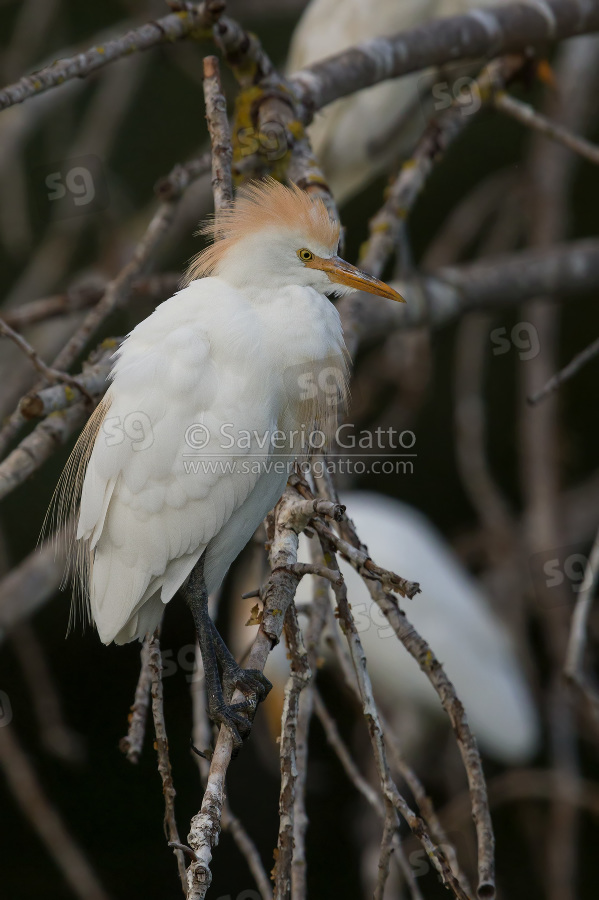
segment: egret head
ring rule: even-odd
[[[339,224],[331,219],[322,200],[314,199],[295,185],[288,187],[271,178],[252,183],[241,189],[233,206],[221,212],[200,233],[212,233],[214,241],[191,262],[185,282],[211,275],[218,276],[241,290],[279,289],[292,285],[311,287],[322,293],[360,290],[403,302],[403,298],[389,286],[346,262],[337,255],[339,239]]]

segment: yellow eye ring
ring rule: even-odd
[[[297,251],[298,257],[304,262],[310,261],[314,259],[314,255],[309,249],[304,248]]]

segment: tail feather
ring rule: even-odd
[[[150,574],[128,565],[119,551],[109,546],[104,549],[100,544],[96,550],[93,566],[93,577],[91,581],[91,611],[103,644],[109,644],[130,620],[136,619],[151,578]]]
[[[75,622],[79,609],[84,623],[91,619],[90,600],[88,592],[89,574],[92,564],[92,549],[90,540],[76,540],[79,504],[87,467],[99,429],[110,406],[110,398],[108,393],[98,405],[85,426],[69,458],[56,487],[42,527],[40,541],[48,534],[52,535],[53,540],[64,542],[69,549],[62,587],[72,575],[74,584],[69,629]]]

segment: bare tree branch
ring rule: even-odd
[[[543,3],[515,3],[481,11],[475,10],[464,15],[430,20],[425,24],[396,36],[375,38],[300,71],[290,78],[302,107],[304,121],[308,121],[316,111],[337,99],[374,84],[432,66],[440,66],[459,59],[476,59],[501,56],[511,52],[522,52],[531,47],[540,46],[599,29],[599,2],[593,0],[583,3],[567,0],[543,0]]]
[[[51,803],[44,791],[35,771],[18,741],[12,724],[0,728],[0,763],[17,804],[61,870],[74,895],[83,900],[109,900],[109,896],[101,884],[84,853],[68,830],[60,814]]]
[[[386,806],[386,821],[389,817],[389,804],[405,819],[412,831],[419,839],[438,872],[442,881],[459,900],[469,900],[461,885],[452,870],[444,853],[433,841],[424,821],[410,807],[393,782],[388,767],[382,729],[372,690],[372,686],[366,664],[366,659],[347,598],[346,585],[333,585],[341,627],[345,634],[360,692],[364,714],[368,727],[373,752]],[[481,893],[481,897],[495,897],[492,882],[488,882],[491,888],[489,893]],[[329,545],[324,537],[323,550],[326,559]]]
[[[162,782],[165,805],[164,825],[168,840],[173,845],[183,892],[186,893],[186,872],[183,852],[177,848],[181,845],[176,822],[174,803],[176,793],[173,782],[164,714],[162,675],[162,662],[158,632],[147,640],[147,666],[149,670],[151,679],[151,702],[156,740],[156,748],[158,760],[158,769]]]
[[[329,501],[298,501],[296,492],[288,488],[275,509],[275,528],[270,550],[271,576],[262,592],[263,610],[262,622],[249,654],[247,666],[262,671],[272,646],[279,640],[286,612],[293,598],[300,577],[292,569],[297,560],[298,536],[314,515],[342,516],[342,508]],[[211,882],[210,862],[212,857],[212,847],[217,843],[223,806],[225,778],[234,746],[229,729],[221,728],[211,762],[209,775],[200,811],[192,820],[188,841],[196,856],[187,871],[188,887],[187,900],[203,900]],[[237,691],[232,698],[235,703],[242,695]]]
[[[599,582],[599,531],[595,538],[585,569],[584,577],[573,614],[564,667],[564,673],[570,682],[580,691],[590,710],[596,727],[599,731],[599,693],[585,672],[585,654],[587,643],[587,631],[589,616]]]
[[[511,96],[501,89],[494,92],[492,102],[496,109],[510,116],[522,124],[559,143],[576,154],[596,165],[599,164],[599,147],[538,112],[531,106]]]
[[[431,648],[408,621],[391,594],[384,590],[381,584],[372,579],[364,580],[373,599],[381,609],[401,642],[417,662],[435,689],[452,724],[469,782],[473,816],[477,832],[478,844],[478,862],[479,882],[477,892],[480,899],[495,896],[494,870],[494,834],[490,816],[484,775],[476,741],[469,727],[464,709],[453,686]],[[362,549],[350,519],[344,519],[343,529],[357,549]]]
[[[130,762],[137,763],[141,754],[145,736],[147,716],[150,703],[153,673],[150,664],[151,637],[146,636],[141,649],[140,655],[141,661],[140,672],[135,692],[134,701],[129,714],[129,725],[127,735],[120,740],[119,747]]]
[[[212,176],[212,186],[216,210],[222,210],[232,202],[233,194],[231,171],[232,151],[229,126],[227,115],[226,102],[221,85],[218,59],[214,56],[204,57],[203,65],[204,73],[204,93],[207,119],[211,142]]]
[[[60,382],[74,388],[88,400],[93,403],[92,399],[86,388],[73,377],[67,373],[50,366],[46,365],[34,348],[20,335],[11,328],[5,321],[0,318],[0,334],[12,340],[23,352],[31,361],[36,370],[48,381],[52,383]]]
[[[294,824],[295,792],[297,776],[296,751],[300,695],[312,677],[312,672],[300,629],[294,604],[292,602],[287,609],[284,627],[287,644],[291,652],[291,673],[286,686],[282,721],[280,755],[281,782],[279,804],[279,829],[276,859],[274,868],[275,900],[290,900],[292,887],[292,864],[294,852]]]
[[[346,774],[355,787],[365,798],[381,819],[385,820],[385,805],[381,797],[371,786],[361,773],[340,736],[336,723],[328,711],[318,691],[314,687],[314,708],[324,730],[328,742],[336,754]],[[397,831],[396,824],[392,837],[391,846],[397,857],[411,894],[413,900],[423,900],[417,881],[404,853]],[[383,731],[388,735],[387,728]]]
[[[535,405],[551,393],[557,390],[563,384],[569,380],[576,374],[589,362],[599,354],[599,339],[597,339],[572,359],[570,363],[559,372],[550,378],[541,390],[529,397],[528,401],[531,405]]]
[[[23,78],[0,91],[0,111],[49,89],[60,85],[71,79],[84,77],[100,68],[133,52],[143,51],[163,43],[175,41],[203,31],[210,34],[210,29],[225,7],[223,0],[207,0],[199,5],[190,4],[185,11],[167,16],[139,27],[118,38],[113,39],[71,58],[59,60],[49,66]]]
[[[265,871],[256,846],[238,817],[232,811],[228,800],[225,796],[222,819],[222,828],[231,834],[240,852],[244,858],[260,892],[262,900],[272,900],[271,883]],[[193,739],[196,747],[208,747],[211,740],[211,724],[208,718],[203,663],[199,647],[196,643],[196,667],[191,686],[194,728],[193,729]],[[210,761],[206,758],[194,752],[194,759],[198,767],[203,786],[205,786],[210,770]]]

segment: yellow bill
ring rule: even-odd
[[[328,258],[314,257],[311,261],[305,262],[306,266],[324,271],[328,276],[331,282],[349,286],[356,289],[400,302],[407,302],[400,294],[386,283],[366,273],[337,256]]]

